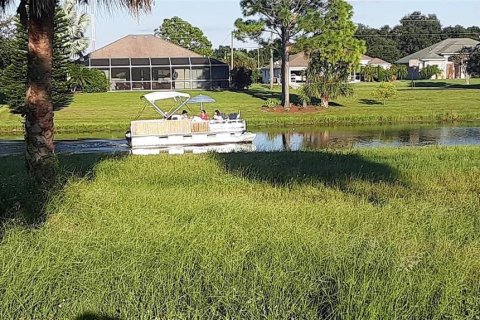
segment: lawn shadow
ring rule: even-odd
[[[112,317],[112,316],[96,314],[91,312],[86,312],[76,317],[75,320],[120,320],[120,318],[118,317]]]
[[[451,83],[440,81],[416,81],[409,84],[410,89],[420,89],[474,89],[480,89],[480,84],[470,84],[462,83],[464,84],[456,83]]]
[[[93,168],[101,161],[111,158],[118,158],[122,155],[90,154],[76,154],[72,155],[58,155],[59,167],[55,187],[51,190],[42,190],[28,177],[25,167],[24,158],[20,156],[10,156],[2,157],[0,163],[0,239],[3,232],[3,225],[8,221],[14,221],[30,227],[35,227],[42,224],[46,216],[45,208],[48,202],[54,195],[63,192],[63,188],[70,178],[93,178]]]
[[[343,192],[363,197],[372,203],[377,204],[383,201],[369,191],[360,190],[353,184],[357,181],[363,181],[374,183],[402,184],[396,170],[385,164],[379,163],[366,159],[355,153],[347,154],[332,152],[303,151],[299,152],[280,152],[246,153],[216,154],[214,156],[221,166],[228,172],[256,181],[267,182],[275,186],[289,186],[293,184],[322,183],[328,186],[339,188]]]
[[[368,105],[382,105],[382,103],[376,100],[372,99],[367,99],[363,98],[365,99],[359,99],[359,103],[361,104]]]
[[[262,99],[260,100],[266,101],[269,99],[280,99],[281,97],[280,92],[275,92],[267,90],[260,89],[256,89],[248,88],[250,89],[240,90],[229,89],[230,92],[247,94],[255,98]]]

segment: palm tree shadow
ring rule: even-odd
[[[385,202],[376,195],[353,187],[354,182],[361,181],[372,183],[402,184],[396,171],[387,165],[366,159],[357,154],[345,154],[333,152],[321,152],[303,151],[302,152],[246,153],[218,154],[213,155],[218,162],[226,171],[254,181],[267,182],[274,186],[289,186],[297,184],[322,183],[327,186],[338,188],[344,192],[365,198],[372,203],[377,205]]]
[[[120,318],[118,317],[113,317],[106,315],[101,315],[90,312],[86,312],[76,317],[75,320],[120,320]]]
[[[41,190],[27,175],[23,158],[19,156],[11,156],[2,158],[0,162],[0,239],[3,233],[3,226],[6,221],[15,221],[27,226],[34,227],[41,225],[46,217],[46,206],[48,202],[53,196],[63,192],[63,188],[70,178],[94,178],[93,168],[100,162],[108,159],[121,157],[121,155],[91,154],[77,154],[73,155],[58,155],[59,167],[55,185],[53,189],[49,190]]]

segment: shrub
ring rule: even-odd
[[[89,93],[98,92],[104,92],[108,91],[109,86],[109,82],[105,75],[102,71],[94,69],[89,69],[81,65],[77,64],[72,64],[69,69],[70,77],[70,87],[73,92],[77,91],[81,91]]]
[[[373,94],[375,98],[382,100],[384,106],[386,103],[386,101],[396,96],[397,95],[397,91],[396,87],[393,83],[387,82],[382,82],[377,88],[374,92]]]
[[[443,73],[442,72],[437,65],[430,65],[428,66],[427,66],[421,70],[420,71],[420,75],[421,79],[427,80],[430,79],[435,76],[437,78],[439,74]]]
[[[272,98],[270,98],[266,100],[265,105],[268,107],[273,107],[277,106],[281,104],[281,101],[278,99]]]
[[[234,68],[231,73],[232,79],[232,87],[238,90],[242,90],[249,87],[252,83],[252,71],[243,67],[238,67],[240,68]]]

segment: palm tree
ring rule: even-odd
[[[47,185],[52,182],[55,174],[56,162],[54,151],[54,122],[53,107],[51,97],[52,51],[53,45],[54,23],[56,0],[20,0],[17,10],[22,24],[28,32],[28,39],[27,86],[24,112],[25,140],[26,145],[25,158],[28,172],[37,182]],[[153,0],[120,0],[110,3],[126,8],[132,12],[137,14],[140,10],[149,11]],[[0,0],[0,11],[4,12],[7,7],[15,2],[14,0]]]
[[[65,0],[63,6],[63,10],[66,18],[68,22],[68,29],[64,37],[68,39],[68,47],[69,53],[72,58],[82,57],[85,51],[89,45],[89,39],[85,36],[86,30],[90,22],[89,14],[83,13],[78,14],[77,10],[77,0]]]

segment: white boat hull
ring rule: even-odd
[[[174,146],[191,146],[214,145],[237,143],[251,143],[254,139],[256,135],[248,132],[240,133],[241,132],[233,133],[216,133],[211,132],[207,133],[203,133],[182,135],[152,136],[135,136],[131,137],[131,148],[158,148]]]

